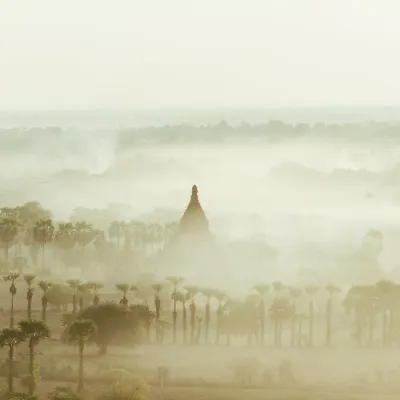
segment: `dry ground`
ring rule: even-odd
[[[98,357],[95,346],[87,346],[85,367],[88,377],[96,377],[104,369],[122,369],[139,371],[146,376],[151,376],[158,366],[167,366],[171,372],[171,378],[176,386],[165,387],[164,400],[208,399],[225,400],[246,399],[255,400],[268,398],[278,399],[391,399],[399,396],[389,395],[389,383],[376,383],[375,369],[383,370],[384,381],[390,382],[400,381],[400,349],[356,349],[350,347],[351,342],[347,341],[346,346],[339,348],[326,348],[321,346],[314,349],[275,349],[270,347],[224,346],[202,345],[198,346],[144,345],[133,348],[110,347],[108,356]],[[275,369],[284,358],[292,362],[295,376],[301,384],[301,388],[295,390],[273,389],[251,389],[229,388],[235,381],[228,366],[235,358],[252,356],[258,359],[261,365],[259,377],[255,379],[255,384],[262,386],[262,372],[267,369]],[[46,341],[39,345],[37,361],[42,367],[70,365],[76,372],[77,368],[77,349],[63,345],[56,340],[62,329],[60,324],[61,314],[49,309],[48,322],[55,340]],[[0,285],[0,300],[3,311],[0,315],[0,327],[8,326],[10,298],[7,287],[3,281]],[[16,313],[15,318],[16,322],[26,317],[26,298],[25,285],[22,281],[18,286],[18,292],[15,303]],[[56,386],[68,386],[72,385],[67,383],[41,380],[38,391],[41,398]],[[104,386],[97,382],[88,384],[88,398],[92,398],[98,390],[103,390]],[[37,288],[34,304],[34,317],[40,318],[40,292]],[[150,387],[150,398],[159,399],[158,387]],[[7,349],[0,349],[0,364],[7,359]],[[27,349],[25,343],[18,348],[17,353],[26,355]],[[220,387],[210,387],[213,383]],[[5,389],[5,381],[1,386]]]

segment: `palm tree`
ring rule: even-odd
[[[78,392],[82,392],[84,389],[84,362],[83,362],[85,342],[91,339],[94,335],[96,327],[94,321],[87,319],[78,319],[73,322],[68,328],[67,334],[69,340],[78,344],[79,358],[79,371]]]
[[[284,321],[292,318],[293,308],[289,301],[286,297],[276,297],[273,301],[272,305],[271,305],[269,310],[271,318],[274,321],[276,334],[276,340],[275,345],[281,347],[282,345],[282,326]]]
[[[163,242],[164,229],[163,228],[160,224],[156,223],[151,223],[147,225],[146,224],[145,233],[146,242],[150,244],[150,253],[153,254],[155,250],[155,245],[156,245]]]
[[[50,338],[50,331],[46,324],[42,321],[34,320],[24,320],[19,323],[19,327],[28,342],[29,352],[29,373],[30,377],[29,382],[28,395],[31,396],[33,395],[35,388],[35,373],[34,362],[35,348],[39,343],[43,339]]]
[[[326,286],[326,290],[328,291],[329,295],[326,308],[327,323],[326,330],[326,346],[330,346],[331,342],[332,324],[332,309],[333,297],[336,293],[340,293],[341,289],[334,285],[330,284]]]
[[[42,250],[42,269],[45,270],[45,245],[53,240],[54,236],[55,230],[53,223],[51,219],[47,219],[43,220],[36,222],[33,228],[33,238],[36,243],[39,244]]]
[[[382,312],[382,343],[384,347],[388,346],[390,344],[391,340],[393,324],[393,316],[394,312],[393,309],[394,299],[396,295],[396,286],[397,286],[394,282],[387,280],[382,280],[377,282],[373,289],[376,297],[378,305]]]
[[[260,333],[259,344],[263,344],[264,340],[265,324],[265,296],[269,289],[269,285],[265,284],[254,285],[254,290],[256,290],[260,298],[260,305],[259,309],[260,317]]]
[[[0,218],[0,240],[4,247],[5,255],[5,259],[8,263],[9,253],[9,249],[12,244],[18,235],[19,229],[19,225],[17,219],[10,216],[7,216]]]
[[[43,280],[41,281],[40,281],[38,286],[39,286],[43,293],[41,300],[42,306],[42,319],[45,324],[46,322],[46,314],[48,301],[47,294],[48,289],[51,287],[51,283]]]
[[[178,231],[179,227],[179,223],[175,221],[173,222],[169,222],[165,224],[164,241],[164,248],[169,244],[172,239],[176,234]]]
[[[73,309],[71,313],[76,314],[77,310],[77,291],[81,284],[80,280],[68,280],[67,283],[70,287],[72,290],[72,305]]]
[[[94,230],[92,224],[88,223],[84,221],[79,221],[75,223],[75,237],[76,241],[79,245],[81,248],[82,254],[83,254],[87,245],[91,243],[93,239],[97,236],[98,233]]]
[[[55,233],[55,242],[60,249],[64,250],[68,250],[72,249],[75,245],[76,242],[75,237],[75,227],[73,223],[69,222],[66,223],[60,223],[59,222],[57,231]]]
[[[145,232],[146,227],[144,223],[139,221],[131,221],[128,225],[129,227],[127,231],[129,236],[133,236],[134,250],[137,251],[138,249],[143,247]]]
[[[176,341],[176,336],[177,316],[177,312],[176,308],[177,300],[176,294],[177,294],[178,287],[184,280],[184,278],[175,276],[170,276],[165,279],[167,280],[172,284],[173,288],[172,296],[173,302],[173,342],[175,345]]]
[[[120,240],[122,236],[123,238],[125,231],[126,233],[126,222],[122,221],[112,221],[110,225],[108,231],[109,238],[116,238],[117,240],[117,245],[118,251],[120,248]]]
[[[84,296],[87,292],[90,287],[91,286],[87,283],[82,283],[77,286],[78,299],[79,311],[81,311],[83,309],[84,305]]]
[[[213,296],[217,299],[218,303],[217,314],[216,335],[216,344],[219,344],[220,338],[221,327],[223,312],[223,302],[226,301],[227,297],[225,293],[219,290],[213,290]]]
[[[152,287],[154,289],[155,293],[155,299],[156,319],[156,335],[157,341],[160,341],[161,337],[160,336],[159,328],[158,324],[159,324],[161,308],[161,304],[160,293],[164,285],[160,284],[153,284]]]
[[[98,305],[100,304],[100,296],[99,292],[104,286],[102,283],[90,282],[87,287],[93,290],[93,305],[97,306]]]
[[[202,294],[206,297],[205,314],[205,341],[206,345],[208,343],[209,331],[210,327],[211,309],[210,305],[211,297],[214,293],[213,289],[206,288],[202,288],[204,289],[201,289]]]
[[[279,281],[276,281],[272,283],[272,285],[274,292],[275,297],[274,295],[273,305],[276,300],[277,300],[281,298],[283,290],[285,289],[285,287],[283,283]],[[274,345],[277,346],[279,342],[279,334],[280,324],[279,319],[275,319],[274,322]],[[269,314],[274,315],[279,315],[277,314],[271,314],[271,309]]]
[[[4,328],[0,333],[0,347],[2,348],[6,346],[9,348],[9,355],[8,388],[9,394],[14,392],[13,386],[14,370],[13,372],[14,360],[14,350],[17,345],[24,341],[24,335],[20,329],[12,328]]]
[[[24,279],[27,284],[27,306],[28,304],[27,311],[27,315],[28,319],[31,319],[32,307],[32,301],[34,290],[32,286],[32,284],[35,278],[35,275],[30,274],[26,274],[25,276],[24,274]]]
[[[195,344],[195,337],[196,315],[196,308],[195,297],[199,290],[197,286],[187,286],[184,288],[188,291],[187,292],[188,297],[191,301],[189,308],[190,312],[190,332],[191,344]]]
[[[292,308],[291,329],[291,346],[294,347],[296,343],[295,341],[295,337],[297,314],[296,299],[302,294],[302,290],[300,288],[292,287],[288,289],[292,300]]]
[[[310,285],[305,288],[305,290],[309,298],[309,347],[313,347],[314,327],[314,297],[318,290],[318,286]]]
[[[136,291],[137,289],[137,287],[133,285],[125,284],[116,284],[116,288],[123,293],[123,296],[119,303],[121,305],[125,307],[128,306],[127,292],[130,291]]]
[[[9,290],[11,295],[11,302],[10,323],[10,328],[13,328],[14,324],[14,296],[15,296],[17,292],[17,288],[15,282],[18,278],[19,278],[20,274],[16,272],[13,272],[8,275],[3,277],[4,281],[8,281],[11,282]]]
[[[186,303],[187,299],[187,294],[182,291],[178,291],[171,294],[171,296],[172,300],[182,304],[182,329],[183,343],[186,344],[187,321]]]

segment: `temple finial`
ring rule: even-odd
[[[198,190],[196,185],[193,185],[192,188],[192,195],[196,195],[198,194]]]

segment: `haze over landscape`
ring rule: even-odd
[[[396,399],[400,391],[400,275],[399,252],[400,229],[396,218],[400,205],[400,57],[396,49],[400,37],[399,2],[387,0],[266,0],[140,1],[133,0],[0,1],[0,230],[0,307],[0,389],[6,398],[93,399],[259,399],[263,398],[292,399]]]

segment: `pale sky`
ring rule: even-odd
[[[198,107],[346,105],[400,105],[400,0],[64,0],[0,0],[0,109]]]

